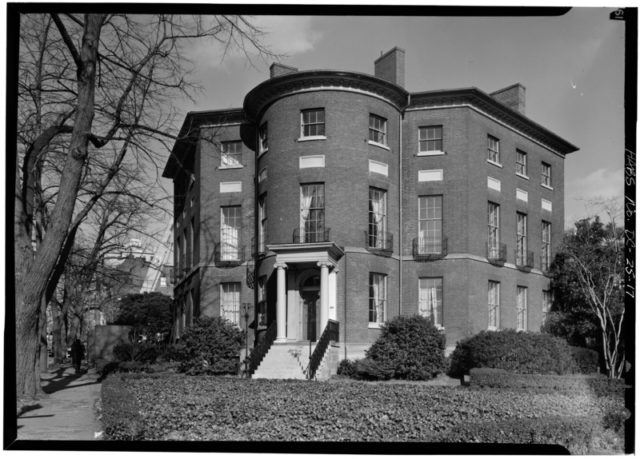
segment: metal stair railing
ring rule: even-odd
[[[305,371],[308,380],[314,379],[317,371],[324,357],[330,342],[339,340],[339,322],[329,319],[327,324],[312,354],[308,365]]]
[[[254,347],[248,358],[247,377],[251,377],[258,367],[266,355],[275,340],[277,333],[277,322],[273,321],[267,329],[263,340],[258,345]]]

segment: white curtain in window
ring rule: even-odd
[[[382,247],[384,234],[384,202],[382,193],[373,193],[371,201],[373,217],[373,224],[374,234],[371,236],[375,236],[371,242],[374,242],[374,247]]]
[[[305,242],[305,223],[309,217],[313,197],[313,192],[315,191],[315,187],[310,187],[304,186],[301,188],[300,215],[300,242]]]
[[[378,282],[378,279],[374,277],[372,285],[373,291],[373,298],[375,314],[374,322],[379,322],[380,320],[380,304],[379,306],[380,300],[380,286]]]
[[[239,228],[236,224],[234,210],[230,210],[229,214],[223,211],[222,216],[221,230],[222,248],[221,254],[222,256],[222,260],[235,260],[238,258],[239,248]]]
[[[427,298],[428,308],[429,312],[434,324],[439,324],[438,310],[437,293],[436,287],[431,287],[427,289]]]

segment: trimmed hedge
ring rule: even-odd
[[[356,376],[362,379],[378,379],[429,380],[445,370],[444,363],[445,335],[435,327],[431,321],[419,315],[413,316],[399,316],[385,323],[381,328],[381,334],[371,347],[366,351],[366,359],[356,362]]]
[[[564,446],[571,454],[587,454],[594,450],[594,440],[602,435],[602,430],[595,419],[588,417],[550,417],[541,419],[527,419],[517,418],[498,421],[464,423],[435,436],[434,441],[453,443],[459,442],[472,443],[534,444],[548,444]]]
[[[334,381],[318,382],[287,380],[252,380],[203,376],[194,377],[182,375],[127,375],[124,379],[140,404],[145,427],[145,440],[186,439],[190,440],[285,441],[358,441],[381,442],[436,441],[433,436],[448,432],[454,435],[459,426],[480,421],[488,423],[534,418],[542,421],[560,417],[587,418],[599,425],[605,413],[622,406],[622,401],[582,394],[546,393],[540,394],[511,390],[491,390],[468,387],[438,387],[419,384],[375,384],[353,381],[347,383]],[[457,441],[445,437],[439,441]]]
[[[105,439],[110,440],[140,440],[144,438],[144,426],[142,418],[140,414],[140,408],[136,398],[119,375],[112,375],[102,382],[101,393],[102,406],[101,417],[101,421],[105,434]]]
[[[459,342],[451,356],[451,362],[448,375],[459,378],[466,374],[473,368],[487,367],[500,369],[523,374],[560,374],[577,373],[581,370],[572,357],[572,353],[569,346],[565,340],[544,333],[528,332],[517,332],[513,330],[503,330],[499,331],[482,331],[476,335]]]
[[[475,368],[470,370],[470,385],[476,387],[483,387],[507,389],[522,389],[554,392],[594,394],[598,397],[624,397],[625,384],[623,380],[615,380],[600,376],[594,376],[577,374],[569,375],[544,375],[512,373],[502,369],[486,368]]]

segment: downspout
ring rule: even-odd
[[[399,229],[398,233],[399,249],[399,283],[398,287],[399,293],[398,315],[402,315],[402,303],[403,281],[403,204],[402,200],[403,196],[403,165],[402,158],[403,154],[402,149],[402,134],[403,132],[402,127],[403,115],[401,111],[399,115],[399,196]]]
[[[344,256],[345,265],[344,268],[344,308],[343,306],[344,314],[344,330],[343,334],[344,338],[344,359],[347,359],[347,303],[348,305],[347,296],[347,278],[348,280],[347,272],[348,268],[347,257],[347,252],[345,249]]]
[[[253,311],[254,321],[254,347],[257,341],[258,319],[257,307],[258,303],[258,296],[259,280],[257,275],[258,273],[258,248],[260,243],[259,239],[259,224],[258,201],[259,197],[258,182],[258,154],[259,144],[257,124],[256,125],[254,144],[255,151],[254,152],[254,202],[254,235],[255,251],[252,246],[252,252],[256,252],[252,256],[254,263],[253,281],[254,285],[254,306]]]

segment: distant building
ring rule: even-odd
[[[357,357],[378,337],[382,323],[397,315],[422,314],[444,331],[448,350],[459,340],[485,329],[539,330],[550,301],[547,268],[562,238],[564,223],[564,157],[578,148],[525,116],[525,88],[518,83],[490,94],[475,88],[439,90],[411,93],[404,89],[404,51],[396,47],[375,61],[375,75],[325,70],[303,71],[278,64],[271,65],[271,77],[248,92],[242,108],[188,113],[163,175],[174,181],[174,222],[177,314],[174,321],[177,337],[200,315],[223,316],[245,328],[241,305],[249,303],[251,332],[273,326],[276,348],[317,341],[330,320],[339,323],[340,356]]]

